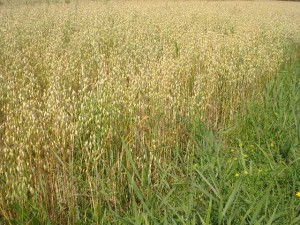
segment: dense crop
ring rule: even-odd
[[[186,180],[194,166],[184,171],[176,170],[175,165],[193,164],[196,145],[192,138],[201,123],[215,131],[233,124],[239,114],[245,112],[248,103],[254,99],[259,101],[264,99],[259,93],[269,81],[273,80],[290,52],[291,45],[300,41],[300,8],[297,3],[267,2],[143,2],[82,2],[74,1],[69,4],[11,5],[0,6],[0,208],[6,220],[19,212],[10,209],[16,203],[22,208],[29,200],[45,211],[38,214],[39,219],[45,214],[49,220],[73,224],[81,218],[95,222],[107,217],[111,221],[114,216],[111,211],[122,217],[136,206],[136,211],[150,210],[151,201],[156,202],[155,193],[159,193],[161,201],[169,201],[170,184]],[[207,207],[203,195],[197,195],[195,201],[202,209]],[[180,178],[169,177],[161,178],[162,172],[168,169]],[[175,192],[187,190],[185,186]]]

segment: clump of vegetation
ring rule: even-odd
[[[237,2],[154,2],[99,2],[81,1],[73,8],[66,4],[26,5],[1,9],[0,20],[0,164],[0,222],[18,224],[192,224],[297,224],[300,219],[298,211],[300,204],[299,156],[300,70],[299,65],[300,21],[298,9],[291,3],[283,2],[269,3]]]

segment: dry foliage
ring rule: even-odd
[[[0,189],[0,205],[4,207],[11,202],[25,200],[36,192],[40,204],[48,207],[48,211],[54,215],[67,209],[77,210],[79,196],[86,196],[93,205],[95,196],[118,207],[118,197],[122,191],[122,182],[127,179],[120,173],[123,165],[130,167],[125,152],[126,145],[133,154],[138,168],[142,168],[144,161],[149,162],[148,175],[155,179],[155,165],[171,158],[174,147],[183,147],[188,145],[189,126],[197,116],[217,128],[230,121],[260,89],[263,81],[273,78],[284,59],[285,47],[290,40],[299,40],[300,8],[291,3],[268,2],[172,2],[111,2],[105,3],[93,2],[77,3],[66,4],[2,7],[0,15]],[[108,198],[101,197],[99,190],[108,194]]]

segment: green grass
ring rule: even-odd
[[[173,149],[172,158],[158,160],[151,158],[151,150],[140,145],[143,158],[136,158],[136,153],[126,145],[126,141],[120,140],[122,152],[119,165],[115,165],[116,156],[111,152],[106,152],[108,161],[103,165],[94,168],[84,167],[89,172],[70,174],[70,169],[65,176],[72,178],[81,189],[78,193],[87,193],[78,196],[73,208],[63,208],[62,204],[53,202],[48,205],[41,204],[37,196],[29,194],[28,201],[15,205],[11,205],[11,215],[6,215],[4,209],[0,219],[5,224],[140,224],[212,224],[216,225],[227,224],[300,224],[300,199],[295,196],[296,192],[300,190],[300,150],[299,146],[300,132],[300,60],[299,55],[285,64],[277,76],[270,82],[265,83],[263,92],[258,94],[249,105],[246,112],[241,113],[234,122],[223,127],[218,131],[214,131],[197,118],[187,124],[186,130],[190,133],[184,146],[179,146]],[[111,181],[117,186],[118,193],[110,193]],[[136,160],[143,160],[142,167],[138,167]],[[93,124],[88,128],[82,128],[86,131],[93,128]],[[97,185],[87,189],[89,183]],[[116,174],[107,174],[113,170]],[[109,170],[110,165],[115,168]],[[13,215],[13,219],[6,219]],[[61,161],[63,167],[67,166]]]

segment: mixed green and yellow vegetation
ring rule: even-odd
[[[83,1],[48,1],[38,4],[34,1],[24,4],[4,2],[0,8],[0,224],[219,224],[299,224],[300,217],[300,4],[293,2],[171,2],[165,1],[143,2]]]

